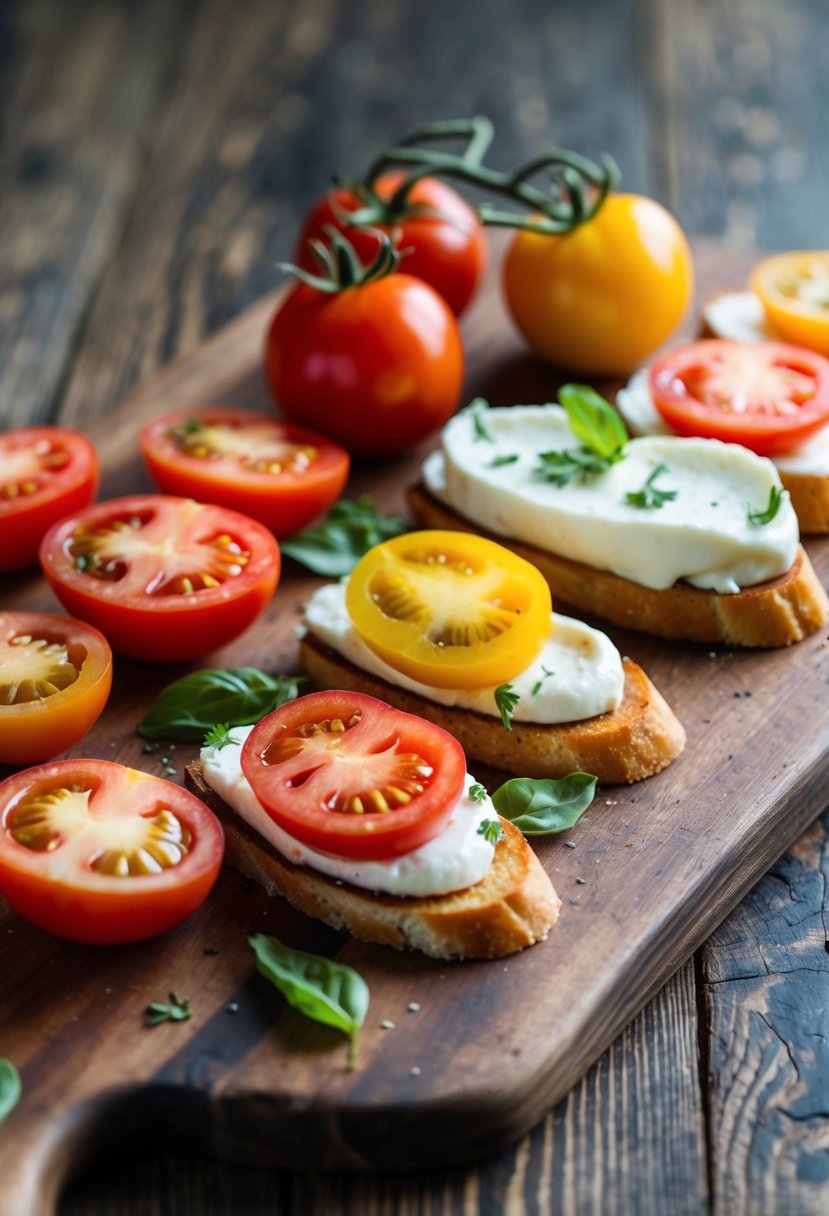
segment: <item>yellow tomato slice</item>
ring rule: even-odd
[[[783,253],[766,259],[755,268],[750,281],[751,290],[761,299],[770,323],[780,335],[789,341],[829,356],[829,251],[804,251]]]
[[[512,679],[536,658],[550,634],[552,608],[549,587],[537,569],[498,544],[467,533],[438,530],[409,533],[376,546],[362,558],[350,576],[346,594],[347,609],[357,633],[374,652],[396,670],[429,686],[445,688],[495,687]]]

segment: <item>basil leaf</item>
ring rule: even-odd
[[[375,545],[411,530],[408,522],[399,516],[382,516],[377,513],[370,497],[365,495],[356,501],[343,498],[335,503],[322,523],[299,532],[289,539],[280,542],[281,551],[318,575],[329,577],[340,577],[350,573],[361,557]]]
[[[352,968],[317,955],[289,948],[273,936],[258,934],[248,939],[256,955],[259,971],[274,984],[289,1003],[310,1019],[336,1028],[350,1036],[349,1066],[354,1067],[358,1031],[364,1023],[369,1004],[369,989],[362,977]]]
[[[273,676],[252,667],[234,669],[200,669],[166,686],[138,726],[138,731],[143,737],[201,742],[205,733],[220,721],[230,727],[254,724],[272,710],[298,696],[298,686],[305,678],[281,675]]]
[[[593,801],[597,782],[597,777],[581,772],[575,772],[560,780],[546,779],[516,778],[505,782],[492,796],[493,805],[502,817],[509,820],[526,836],[555,834],[572,827]]]
[[[21,1084],[19,1075],[17,1070],[10,1060],[0,1057],[0,1124],[4,1121],[18,1103],[21,1095]]]
[[[476,834],[483,836],[487,843],[493,845],[497,845],[504,835],[503,829],[499,820],[483,819],[478,827]]]
[[[771,486],[767,507],[763,510],[754,510],[747,506],[747,519],[752,525],[761,526],[770,523],[776,516],[783,502],[788,496],[788,492],[781,487]]]
[[[601,457],[615,461],[621,458],[622,452],[628,441],[628,435],[620,416],[613,406],[594,390],[586,385],[568,384],[559,389],[558,400],[566,410],[572,431],[590,451]]]

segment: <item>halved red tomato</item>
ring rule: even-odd
[[[774,342],[743,343],[725,340],[702,340],[663,355],[649,370],[649,386],[654,403],[669,426],[680,435],[706,437],[740,444],[762,456],[794,449],[829,422],[829,360],[802,348]]]
[[[154,661],[183,661],[197,658],[230,641],[250,625],[267,607],[278,581],[280,562],[278,545],[267,528],[241,514],[219,507],[161,495],[145,495],[105,501],[67,518],[50,530],[42,542],[40,555],[43,571],[67,611],[101,629],[117,653]]]
[[[100,716],[109,695],[112,679],[112,653],[106,640],[98,630],[72,618],[44,613],[0,611],[0,764],[23,766],[45,761],[77,743]]]
[[[313,693],[286,704],[264,718],[252,731],[242,749],[241,766],[259,801],[277,824],[298,840],[320,851],[348,858],[383,859],[409,852],[436,836],[446,824],[463,789],[467,762],[460,744],[445,730],[416,716],[399,711],[367,695],[352,692],[332,691]]]
[[[268,527],[279,539],[292,534],[328,509],[341,493],[348,478],[350,459],[345,449],[316,433],[245,409],[206,407],[177,412],[155,420],[143,429],[140,440],[143,457],[153,479],[164,493],[189,497],[241,511]]]
[[[99,474],[97,454],[91,442],[79,432],[64,428],[44,426],[12,430],[0,435],[0,573],[37,565],[38,548],[44,533],[57,521],[69,513],[83,508],[93,501],[98,488]]]
[[[533,565],[495,542],[464,532],[428,530],[408,533],[375,546],[364,555],[350,575],[346,590],[346,606],[353,625],[364,642],[391,667],[424,684],[444,688],[494,688],[524,671],[538,655],[550,635],[552,606],[549,585]]]
[[[217,819],[198,798],[173,783],[112,762],[85,759],[59,761],[23,771],[0,783],[0,891],[19,914],[48,932],[69,940],[93,944],[123,943],[151,937],[168,930],[193,912],[206,898],[218,875],[223,855],[223,831]]]

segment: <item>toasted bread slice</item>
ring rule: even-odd
[[[470,710],[442,705],[367,673],[309,634],[300,642],[300,662],[317,687],[365,692],[400,709],[441,725],[459,740],[468,758],[508,772],[536,778],[562,777],[578,769],[595,775],[601,784],[627,784],[649,777],[663,769],[683,750],[686,738],[683,727],[641,669],[627,658],[624,662],[625,684],[623,701],[617,709],[573,724],[543,725],[514,720],[509,733],[498,718]]]
[[[290,862],[248,826],[205,781],[201,761],[186,767],[184,784],[220,818],[226,834],[226,861],[246,876],[261,884],[271,895],[282,894],[299,910],[338,929],[347,929],[360,939],[403,949],[415,949],[436,958],[492,959],[507,956],[545,939],[557,919],[561,903],[544,869],[519,830],[502,818],[504,836],[496,848],[492,865],[485,877],[471,887],[444,896],[402,897],[370,892]]]
[[[804,550],[800,546],[792,566],[784,575],[729,595],[700,589],[681,582],[662,591],[648,588],[612,573],[579,563],[526,543],[488,533],[438,500],[421,484],[409,489],[408,502],[419,527],[470,531],[499,542],[536,566],[550,583],[555,603],[565,604],[623,626],[663,637],[758,648],[774,648],[793,644],[821,628],[826,621],[829,601]]]

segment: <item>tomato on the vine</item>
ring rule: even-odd
[[[326,273],[312,276],[297,268],[295,272],[303,280],[293,287],[274,316],[266,341],[265,374],[276,402],[287,417],[333,438],[355,455],[385,455],[403,452],[440,428],[458,406],[463,378],[463,348],[456,319],[442,297],[423,281],[395,271],[400,259],[387,237],[383,237],[380,253],[370,266],[362,265],[346,238],[335,232],[331,238],[335,252],[320,269]]]
[[[366,210],[365,199],[360,197],[359,189],[344,185],[335,187],[312,205],[297,241],[294,260],[306,270],[316,271],[316,263],[308,241],[327,239],[332,226],[346,235],[363,261],[370,261],[378,251],[377,230],[398,234],[398,245],[404,255],[402,265],[404,272],[426,282],[438,292],[457,316],[463,312],[474,295],[485,270],[487,258],[486,238],[475,211],[452,187],[433,177],[424,177],[414,182],[396,207],[392,201],[409,174],[394,170],[380,175],[371,187],[385,206],[378,207],[367,222],[367,227],[354,226],[348,221],[355,213]]]
[[[126,943],[154,936],[172,928],[203,903],[214,883],[221,865],[224,839],[220,822],[197,797],[173,783],[115,763],[95,759],[62,760],[26,770],[0,782],[0,891],[19,914],[40,928],[71,941],[93,944]]]
[[[589,374],[606,375],[628,372],[666,339],[680,321],[693,291],[693,267],[688,243],[676,220],[656,201],[636,195],[610,194],[593,217],[559,236],[523,230],[517,232],[505,257],[503,279],[505,296],[514,321],[529,342],[540,354],[560,365]]]
[[[0,764],[22,766],[47,760],[77,743],[100,716],[110,693],[112,678],[112,658],[109,644],[99,631],[73,618],[38,612],[0,612]]]
[[[649,385],[654,404],[670,427],[680,435],[694,435],[742,444],[761,456],[793,450],[829,422],[829,361],[816,353],[792,345],[770,342],[745,343],[718,339],[698,341],[665,354],[650,367]]]
[[[750,280],[752,290],[760,298],[771,326],[785,340],[814,350],[825,356],[829,356],[829,250],[785,252],[766,259],[757,265]]]
[[[0,572],[16,570],[37,564],[38,547],[45,532],[57,521],[70,512],[81,509],[93,501],[98,488],[99,474],[97,453],[91,442],[81,433],[66,428],[42,426],[16,429],[0,434]]]
[[[235,638],[265,610],[274,592],[281,569],[278,543],[264,526],[242,514],[220,507],[159,495],[138,495],[102,502],[60,522],[44,537],[40,554],[42,568],[55,593],[70,613],[100,628],[118,654],[154,661],[184,661],[200,657]]]
[[[448,821],[465,785],[466,761],[460,744],[442,728],[359,692],[327,691],[310,694],[281,706],[255,726],[242,748],[241,767],[262,806],[275,822],[296,839],[318,850],[344,857],[371,860],[395,857],[419,847],[438,834]]]
[[[164,493],[184,496],[237,510],[264,524],[280,539],[292,534],[328,509],[340,495],[348,478],[350,462],[347,450],[316,433],[243,409],[219,407],[202,407],[179,411],[154,420],[143,429],[140,440],[143,458],[155,482]]]
[[[534,566],[493,541],[463,532],[433,530],[408,533],[371,548],[352,571],[346,589],[346,606],[355,629],[366,644],[393,668],[429,686],[452,688],[493,688],[512,679],[537,657],[550,634],[551,598],[547,581]]]

